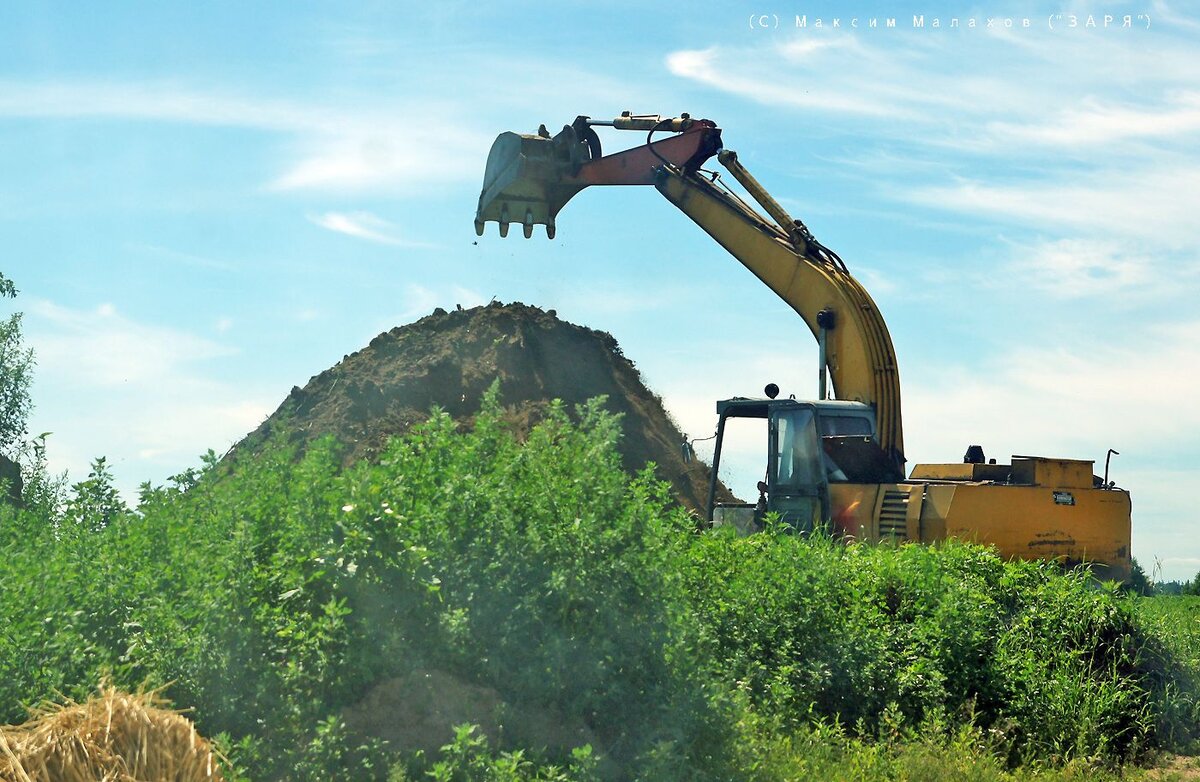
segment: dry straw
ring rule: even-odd
[[[221,782],[220,757],[205,739],[197,734],[192,723],[160,697],[158,691],[128,694],[104,684],[96,695],[84,703],[46,704],[34,710],[29,721],[22,725],[0,727],[0,782]]]

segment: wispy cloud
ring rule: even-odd
[[[1076,298],[1130,292],[1162,279],[1153,274],[1154,261],[1135,245],[1127,246],[1116,242],[1085,239],[1060,239],[1035,243],[1013,243],[1012,258],[1005,270],[1005,275],[1063,298]]]
[[[1123,304],[1131,293],[1164,289],[1164,278],[1174,285],[1195,285],[1200,278],[1200,253],[1194,249],[1194,216],[1200,209],[1200,69],[1191,32],[1182,26],[1151,34],[1137,30],[1054,33],[1045,29],[863,32],[799,31],[757,45],[686,50],[667,55],[667,66],[674,74],[714,89],[844,133],[852,150],[829,163],[833,176],[844,177],[911,212],[905,220],[930,223],[939,215],[968,215],[993,230],[993,241],[1008,246],[1013,258],[1006,269],[1043,293],[1066,299],[1119,297]],[[1009,243],[1000,232],[1036,237]]]
[[[795,36],[749,46],[716,46],[672,52],[665,59],[671,73],[743,99],[785,109],[803,109],[827,122],[843,121],[851,135],[901,141],[912,147],[953,148],[1006,155],[1020,142],[1063,148],[1133,139],[1182,139],[1200,130],[1200,103],[1194,86],[1200,78],[1200,64],[1194,56],[1194,42],[1185,36],[1137,31],[1062,34],[1032,30],[894,31],[869,35],[852,31],[795,31]]]
[[[988,134],[1007,143],[1029,143],[1070,147],[1081,145],[1095,146],[1133,140],[1188,139],[1200,132],[1200,94],[1191,90],[1163,95],[1161,102],[1153,106],[1141,106],[1117,103],[1110,99],[1103,101],[1086,95],[1075,104],[1060,111],[1041,122],[1016,123],[1004,121],[989,123]]]
[[[911,457],[935,461],[965,447],[964,437],[988,444],[998,457],[1035,449],[1065,448],[1101,454],[1109,446],[1145,454],[1162,454],[1168,443],[1193,443],[1200,439],[1200,411],[1187,406],[1141,403],[1137,400],[1192,399],[1197,394],[1197,380],[1183,368],[1200,365],[1200,320],[1168,325],[1152,325],[1131,331],[1120,323],[1110,334],[1097,333],[1087,346],[1061,347],[1025,345],[991,357],[979,368],[957,363],[941,366],[925,365],[918,375],[910,374],[905,384],[904,410]],[[1043,455],[1070,456],[1067,452]]]
[[[811,83],[793,87],[787,79],[771,78],[770,65],[748,58],[742,62],[741,67],[729,68],[729,60],[739,58],[743,53],[730,51],[715,46],[706,49],[675,51],[666,56],[666,67],[672,74],[692,80],[724,92],[733,93],[760,103],[882,118],[900,110],[894,101],[880,102],[872,89],[870,94],[844,92],[814,79]],[[795,50],[784,48],[775,52],[776,56],[795,54]]]
[[[349,213],[333,212],[307,216],[309,221],[328,230],[372,242],[405,248],[427,248],[434,245],[405,239],[400,234],[397,226],[369,212],[358,211]]]
[[[483,158],[498,132],[509,128],[532,133],[540,122],[560,127],[589,106],[623,108],[627,105],[661,105],[674,92],[643,84],[630,85],[628,79],[569,60],[468,46],[424,66],[414,65],[409,37],[349,24],[333,28],[320,45],[337,60],[369,65],[371,76],[386,71],[388,78],[340,83],[338,91],[289,92],[285,89],[222,85],[196,79],[173,78],[131,80],[111,78],[39,79],[0,78],[0,117],[72,121],[86,119],[247,129],[275,136],[274,168],[263,176],[266,192],[307,194],[311,192],[421,194],[479,180]],[[499,70],[513,75],[506,90],[464,89],[464,85],[484,85],[486,74]],[[441,4],[427,15],[433,25],[460,17]],[[360,91],[363,82],[376,85],[373,91]],[[398,82],[392,77],[402,70],[406,76]]]
[[[207,367],[237,354],[234,348],[189,332],[133,319],[108,302],[91,309],[72,308],[41,299],[26,300],[27,343],[35,350],[38,363],[34,394],[38,402],[31,423],[35,430],[70,434],[49,438],[50,469],[82,476],[93,458],[105,455],[116,468],[118,483],[130,498],[137,483],[148,478],[157,482],[197,462],[199,453],[232,444],[254,428],[279,401],[270,393],[238,383],[212,379]],[[138,475],[126,474],[120,469],[124,462],[138,462]],[[43,407],[54,412],[52,418],[44,418]],[[147,466],[158,475],[146,475]],[[223,319],[216,323],[221,332]]]
[[[205,338],[167,327],[149,326],[125,317],[109,302],[89,311],[67,308],[45,300],[34,299],[27,304],[32,344],[37,354],[39,367],[72,377],[74,383],[97,386],[152,385],[163,383],[187,364],[232,355],[232,349]]]
[[[476,180],[480,175],[480,156],[490,145],[495,135],[453,126],[415,124],[411,118],[423,114],[422,110],[397,109],[377,117],[347,116],[337,132],[305,135],[296,145],[296,159],[268,184],[268,189],[276,191],[319,190],[342,192],[376,191],[410,193],[446,186],[451,183]]]
[[[78,119],[171,123],[252,129],[279,135],[290,160],[265,185],[275,191],[309,190],[410,192],[478,177],[478,150],[488,148],[492,135],[451,123],[413,122],[414,117],[455,116],[460,113],[456,105],[381,99],[364,108],[363,101],[299,101],[220,90],[208,90],[171,82],[52,81],[0,80],[0,117],[71,120]]]
[[[893,198],[941,210],[980,215],[1063,231],[1087,231],[1175,246],[1191,243],[1196,233],[1192,221],[1200,206],[1200,156],[1164,155],[1159,162],[1135,167],[1104,167],[1084,173],[1069,171],[1011,179],[998,177],[957,181],[951,184],[888,185]]]

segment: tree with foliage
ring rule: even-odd
[[[1133,558],[1130,579],[1126,586],[1129,591],[1144,596],[1151,596],[1155,594],[1157,585],[1153,583],[1135,558]]]
[[[11,456],[20,447],[27,432],[26,425],[31,406],[30,387],[34,362],[32,350],[23,347],[21,340],[21,313],[15,312],[8,319],[0,320],[0,452]],[[15,298],[17,291],[13,282],[0,273],[0,298]]]
[[[23,492],[23,484],[20,467],[14,459],[24,446],[26,423],[31,406],[29,390],[33,360],[32,351],[21,346],[21,313],[15,313],[8,318],[0,321],[0,498],[8,497],[14,502],[20,502]],[[0,298],[15,298],[17,291],[13,282],[0,274]]]
[[[30,391],[35,360],[33,350],[22,345],[21,333],[22,313],[16,311],[6,319],[0,319],[0,498],[8,497],[16,504],[38,509],[53,516],[62,503],[66,477],[49,475],[46,462],[46,439],[48,432],[29,439],[27,427],[28,418],[33,406]],[[13,282],[0,273],[0,298],[15,299],[18,291]]]

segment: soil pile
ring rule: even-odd
[[[479,733],[502,746],[526,747],[539,752],[547,751],[566,756],[573,748],[588,745],[600,753],[601,744],[585,723],[543,706],[532,707],[505,701],[496,689],[468,682],[445,671],[423,670],[377,683],[360,702],[344,710],[342,716],[351,735],[363,739],[380,739],[407,750],[420,749],[429,757],[437,757],[441,748],[453,740],[456,726],[472,724],[479,728]]]
[[[554,312],[518,303],[504,305],[494,302],[487,306],[449,312],[440,309],[416,322],[378,335],[368,346],[311,379],[304,388],[295,387],[276,412],[234,449],[251,450],[280,428],[303,443],[330,433],[347,446],[347,462],[376,455],[390,438],[426,419],[432,406],[443,408],[461,424],[470,424],[488,387],[498,379],[506,415],[522,436],[541,419],[552,399],[561,399],[569,410],[595,396],[607,396],[607,409],[622,415],[623,437],[620,446],[624,468],[632,473],[654,461],[659,478],[671,482],[676,498],[687,507],[702,511],[707,497],[709,470],[705,464],[684,458],[684,438],[657,397],[642,383],[640,375],[611,335],[561,321]]]

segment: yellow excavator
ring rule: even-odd
[[[476,234],[483,235],[486,222],[498,222],[501,237],[517,222],[528,239],[537,224],[553,239],[559,210],[577,193],[591,185],[652,185],[797,312],[816,338],[819,352],[819,398],[809,401],[778,397],[778,387],[768,384],[764,398],[733,398],[717,402],[718,422],[707,511],[709,522],[753,529],[770,512],[804,533],[820,527],[852,539],[933,542],[952,537],[994,546],[1002,556],[1089,565],[1099,579],[1127,582],[1131,573],[1131,506],[1129,493],[1108,480],[1108,452],[1104,477],[1094,476],[1094,461],[1014,455],[1006,465],[986,460],[980,446],[970,446],[961,463],[919,464],[905,477],[899,378],[893,345],[879,308],[837,255],[817,241],[803,222],[793,219],[723,144],[717,124],[685,115],[671,118],[625,113],[611,121],[581,116],[552,137],[543,124],[535,134],[502,133],[490,150],[475,219]],[[765,420],[767,473],[756,504],[717,502],[717,477],[727,424],[732,418]],[[604,156],[597,127],[645,132],[646,143]],[[765,215],[702,166],[714,156],[745,190]]]

